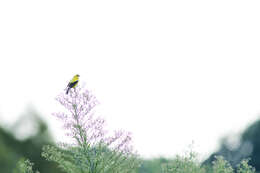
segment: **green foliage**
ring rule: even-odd
[[[161,165],[163,165],[171,161],[164,158],[155,158],[153,159],[144,159],[141,161],[142,163],[140,167],[138,168],[137,172],[140,173],[157,173],[161,171]]]
[[[228,146],[227,140],[223,140],[222,146],[220,151],[210,157],[207,165],[198,161],[196,153],[190,152],[183,156],[178,155],[172,159],[167,159],[161,158],[145,160],[140,161],[134,153],[130,152],[124,152],[124,150],[118,150],[108,146],[103,140],[96,142],[90,143],[78,120],[76,125],[71,127],[79,133],[77,137],[78,145],[58,144],[52,144],[52,139],[46,124],[39,117],[35,112],[31,111],[27,113],[31,118],[31,122],[35,128],[29,136],[22,138],[14,132],[21,130],[12,127],[9,131],[0,127],[0,167],[1,172],[26,173],[39,173],[34,171],[39,169],[41,173],[47,173],[52,172],[59,173],[63,172],[70,173],[255,173],[257,169],[253,167],[260,168],[259,164],[260,128],[260,120],[252,125],[242,134],[240,144],[233,148]],[[19,120],[14,127],[18,127],[24,122]],[[22,158],[29,158],[34,164],[28,160]],[[251,159],[243,159],[249,156]],[[42,154],[41,158],[41,150],[43,150]]]
[[[56,162],[62,170],[68,173],[128,173],[135,172],[136,167],[138,166],[139,162],[134,155],[130,156],[120,152],[116,151],[109,150],[105,145],[99,145],[95,147],[85,146],[80,146],[72,147],[62,143],[59,147],[55,146],[51,146],[49,145],[44,147],[43,150],[42,156],[46,158],[47,160]]]
[[[14,169],[13,173],[34,173],[33,170],[33,163],[32,163],[28,160],[21,159],[17,164],[17,166],[15,170]],[[37,170],[36,173],[39,173]]]
[[[162,173],[236,173],[255,173],[255,169],[251,166],[248,163],[249,160],[244,160],[239,163],[236,168],[236,169],[232,168],[229,162],[225,160],[222,156],[216,156],[216,158],[214,162],[213,160],[212,166],[206,165],[202,165],[197,159],[197,155],[192,152],[189,153],[189,154],[183,157],[182,156],[178,156],[174,159],[168,163],[163,165],[162,168]]]
[[[215,161],[213,161],[213,173],[233,173],[233,169],[229,163],[225,160],[224,159],[222,156],[217,156]]]
[[[237,173],[255,173],[255,168],[254,168],[250,165],[248,164],[249,160],[250,159],[245,159],[244,161],[243,159],[237,167]]]
[[[181,156],[177,155],[176,158],[171,161],[171,162],[164,165],[162,165],[162,172],[165,173],[205,173],[205,168],[201,167],[200,163],[197,160],[197,154],[193,152],[189,152],[186,156]]]

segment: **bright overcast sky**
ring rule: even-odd
[[[1,124],[7,124],[13,122],[26,108],[27,104],[32,104],[51,124],[52,132],[58,132],[60,128],[50,113],[59,110],[55,104],[54,97],[63,90],[72,76],[77,73],[81,75],[81,80],[97,97],[101,104],[100,109],[107,121],[108,126],[125,129],[133,133],[135,147],[142,156],[172,155],[183,152],[194,140],[195,150],[204,155],[209,154],[217,149],[221,137],[231,133],[238,133],[245,129],[249,123],[257,119],[260,111],[260,1],[223,0],[211,1],[136,0],[127,1],[121,0],[70,1],[66,0],[24,1],[0,1],[0,75],[1,79],[0,100]]]

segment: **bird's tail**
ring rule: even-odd
[[[68,86],[68,90],[67,88],[66,94],[68,94],[70,89]]]

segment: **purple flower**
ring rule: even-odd
[[[64,93],[59,94],[55,99],[65,108],[64,112],[53,113],[54,116],[63,121],[63,126],[66,131],[66,135],[70,136],[75,140],[77,145],[83,145],[87,144],[88,145],[93,146],[100,143],[105,144],[108,148],[127,154],[131,154],[133,150],[131,143],[132,138],[130,133],[124,132],[123,130],[115,131],[113,136],[108,136],[106,130],[104,129],[105,121],[102,117],[96,117],[94,113],[94,109],[99,103],[96,98],[91,92],[86,89],[82,88],[79,86],[74,89],[72,89],[68,95]]]

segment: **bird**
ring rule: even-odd
[[[78,74],[74,76],[70,81],[67,86],[67,89],[66,94],[68,94],[70,89],[73,88],[75,88],[77,85],[79,81],[79,75]]]

